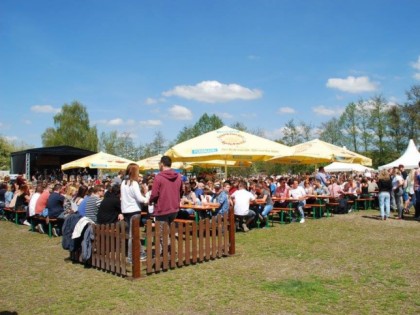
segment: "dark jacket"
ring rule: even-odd
[[[72,251],[76,250],[75,245],[75,240],[72,239],[72,234],[75,227],[78,222],[81,218],[80,214],[76,213],[68,215],[64,221],[62,228],[62,245],[63,249],[67,250]]]
[[[82,241],[81,245],[82,249],[82,260],[83,262],[87,262],[91,257],[92,253],[92,243],[94,239],[94,236],[92,224],[88,224],[84,231],[83,235],[82,236]]]
[[[104,198],[100,204],[97,216],[97,223],[100,224],[109,224],[118,222],[118,216],[121,212],[121,202],[119,196],[116,196],[112,194],[108,195],[110,196]]]
[[[52,192],[48,198],[47,204],[48,212],[48,216],[51,218],[56,218],[60,216],[64,211],[64,206],[63,208],[64,200],[64,196],[60,194],[57,192]]]
[[[378,186],[379,192],[385,191],[383,192],[391,192],[392,190],[392,183],[391,179],[385,180],[379,179],[378,184]]]
[[[154,203],[154,216],[161,216],[170,214],[175,213],[179,211],[180,202],[180,198],[182,193],[182,186],[181,175],[177,173],[172,169],[168,169],[161,172],[155,177],[149,203]]]

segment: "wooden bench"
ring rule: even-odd
[[[53,225],[57,223],[60,219],[56,218],[53,218],[45,217],[38,215],[36,215],[30,218],[31,227],[31,230],[34,231],[35,229],[35,221],[39,221],[44,223],[48,225],[48,235],[51,239],[52,235],[52,231]]]
[[[14,220],[15,224],[19,225],[19,215],[25,214],[26,216],[27,211],[25,210],[15,210],[14,208],[8,207],[4,207],[3,210],[4,211],[10,214],[11,214],[12,218],[14,215]]]
[[[270,211],[269,216],[271,215],[271,222],[273,227],[273,219],[275,214],[279,214],[280,220],[280,224],[285,224],[284,217],[284,213],[288,213],[288,215],[291,223],[292,219],[292,213],[294,210],[294,208],[288,207],[273,207],[272,211]]]
[[[178,223],[191,224],[195,221],[194,220],[188,219],[183,219],[175,218],[173,222]]]
[[[323,204],[315,203],[317,204],[305,204],[304,209],[312,212],[312,216],[314,220],[315,219],[317,218],[316,210],[318,210],[318,218],[321,218],[323,215],[322,210],[327,207]],[[327,209],[327,216],[329,216],[329,212]]]
[[[367,197],[365,198],[359,198],[355,200],[355,210],[359,210],[360,203],[363,203],[364,207],[364,210],[372,209],[372,203],[375,199],[371,197]]]
[[[333,213],[337,213],[337,210],[339,206],[339,203],[337,202],[330,202],[326,204],[327,215],[332,216],[333,216]]]

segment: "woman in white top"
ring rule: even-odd
[[[394,174],[394,176],[392,180],[392,188],[397,208],[398,212],[398,217],[395,219],[403,219],[403,206],[402,202],[403,186],[404,180],[399,169],[395,169]]]
[[[407,184],[405,189],[409,197],[404,206],[405,210],[406,213],[410,213],[410,208],[413,206],[415,206],[416,200],[415,196],[414,185],[415,169],[412,169],[409,174],[406,180]]]
[[[140,187],[138,182],[139,176],[139,166],[134,163],[130,163],[127,168],[126,173],[125,179],[121,182],[121,209],[126,221],[129,225],[129,219],[135,214],[139,214],[141,211],[141,203],[148,204],[148,198],[141,194]]]
[[[124,219],[127,224],[126,228],[129,232],[131,237],[131,217],[137,214],[141,214],[141,203],[148,203],[149,199],[140,193],[140,187],[138,182],[139,178],[139,166],[134,163],[130,163],[127,167],[124,179],[121,184],[121,211],[124,216]],[[128,261],[131,262],[131,238],[130,236],[128,247]],[[140,255],[143,261],[145,258],[145,253],[142,246],[142,251]]]

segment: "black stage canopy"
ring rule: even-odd
[[[11,174],[26,174],[26,178],[30,179],[34,175],[43,174],[47,172],[61,172],[61,165],[83,157],[95,154],[96,152],[69,146],[56,146],[50,147],[34,148],[11,153]]]

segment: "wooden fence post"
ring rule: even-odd
[[[132,240],[132,275],[133,279],[135,279],[140,278],[141,274],[140,261],[140,251],[141,247],[140,236],[140,215],[136,215],[132,217],[131,222],[131,232],[132,232],[130,236]]]
[[[235,223],[234,210],[232,206],[230,206],[229,211],[229,253],[230,255],[234,255],[235,253],[235,233],[236,227]]]

